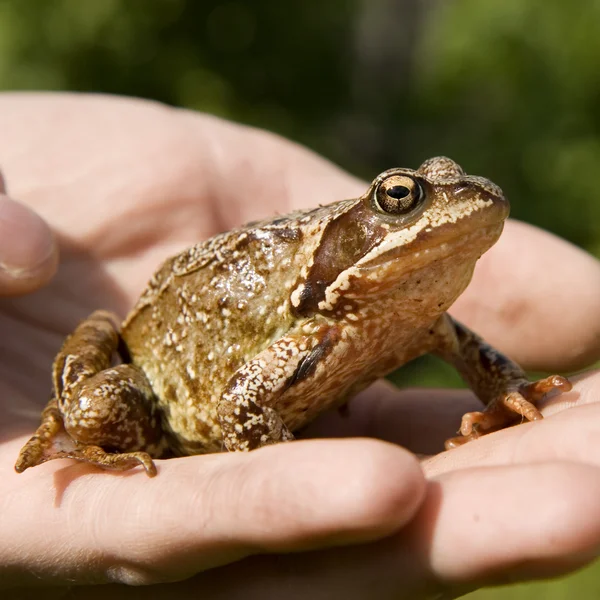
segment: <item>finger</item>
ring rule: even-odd
[[[203,575],[198,581],[214,600],[269,597],[282,589],[290,590],[290,598],[343,598],[349,600],[367,598],[431,598],[434,593],[492,582],[543,577],[576,568],[595,557],[600,540],[600,510],[595,499],[600,491],[600,474],[596,468],[562,464],[532,467],[501,467],[453,473],[430,485],[426,501],[410,526],[391,539],[368,545],[318,552],[311,555],[279,557],[275,564],[267,557],[253,559],[246,564],[235,565]],[[242,590],[234,584],[241,580],[246,582]]]
[[[395,446],[367,440],[304,442],[279,445],[251,453],[194,457],[161,462],[158,477],[149,480],[142,472],[124,476],[99,471],[82,464],[64,467],[67,462],[44,465],[22,475],[5,474],[5,480],[13,493],[5,497],[1,540],[22,540],[17,550],[12,543],[0,550],[0,564],[12,564],[19,577],[73,578],[77,581],[144,583],[177,579],[256,553],[304,550],[375,539],[387,535],[403,526],[415,513],[422,500],[425,486],[420,467],[412,455]],[[42,536],[38,524],[44,523]]]
[[[445,441],[458,433],[462,417],[465,413],[482,409],[483,405],[470,390],[416,389],[400,389],[389,382],[383,380],[377,382],[351,400],[346,411],[328,411],[301,432],[303,437],[371,437],[403,446],[420,455],[435,455],[443,451]],[[552,396],[538,404],[546,419],[536,424],[521,424],[496,433],[484,436],[478,441],[428,459],[424,464],[429,475],[477,465],[504,464],[518,460],[514,448],[520,449],[519,462],[530,460],[547,460],[551,457],[600,465],[600,446],[596,452],[596,440],[600,440],[600,428],[597,432],[594,423],[600,423],[600,407],[598,390],[600,386],[600,371],[592,371],[570,379],[575,386],[570,392]],[[569,411],[564,409],[593,404],[591,409]],[[583,414],[587,411],[591,414],[587,419]]]
[[[532,465],[502,466],[461,470],[436,478],[437,487],[431,492],[405,536],[401,548],[407,550],[425,540],[421,547],[422,555],[417,557],[415,573],[421,563],[437,581],[447,585],[480,583],[487,584],[551,576],[571,570],[593,559],[600,548],[600,508],[595,499],[600,489],[600,470],[595,467],[566,462],[551,462]]]
[[[0,295],[13,295],[26,293],[34,290],[44,285],[54,274],[57,268],[58,256],[57,249],[54,238],[47,224],[32,210],[0,193]]]
[[[220,221],[231,227],[259,218],[265,218],[299,209],[309,208],[346,198],[358,197],[365,192],[366,183],[346,172],[328,160],[300,145],[265,130],[244,126],[190,111],[183,111],[179,114],[185,121],[186,131],[194,130],[212,156],[207,162],[210,166],[204,174],[209,195],[214,201],[213,210],[220,213]],[[243,193],[240,193],[240,184],[243,180]]]
[[[562,460],[588,464],[600,467],[600,409],[598,389],[600,388],[600,371],[594,371],[573,379],[574,390],[551,399],[542,409],[545,419],[532,423],[525,423],[488,435],[463,446],[425,460],[423,466],[428,476],[436,476],[442,473],[475,466],[510,464],[534,464],[550,460]]]
[[[418,454],[431,455],[443,451],[445,440],[458,434],[462,416],[467,412],[481,410],[483,405],[472,392],[464,390],[420,389],[399,389],[390,382],[383,380],[377,382],[351,400],[346,411],[329,411],[303,430],[302,437],[371,437],[403,446]]]
[[[559,463],[528,466],[499,467],[455,472],[430,484],[426,500],[410,525],[395,536],[375,543],[296,555],[259,556],[204,573],[191,580],[176,584],[154,586],[148,589],[148,599],[157,600],[191,595],[199,590],[213,600],[249,600],[280,597],[284,589],[286,600],[343,598],[349,600],[394,598],[412,600],[455,597],[480,585],[554,576],[577,568],[596,557],[600,541],[600,508],[596,500],[600,491],[600,472],[592,467]],[[132,597],[126,588],[109,586],[111,599],[125,600]],[[90,594],[80,589],[82,598],[101,598]]]
[[[600,356],[600,262],[580,249],[549,233],[524,223],[509,221],[498,243],[479,260],[471,285],[456,303],[451,312],[480,334],[489,342],[528,369],[552,371],[557,370],[574,370],[590,364]]]

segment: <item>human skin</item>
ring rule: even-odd
[[[34,429],[49,392],[50,362],[64,337],[80,319],[101,306],[125,315],[157,266],[167,256],[214,233],[257,218],[360,194],[366,185],[304,149],[270,134],[201,115],[140,101],[106,97],[8,94],[0,97],[0,163],[10,200],[0,195],[0,313],[0,587],[13,587],[10,597],[31,597],[26,585],[45,586],[44,598],[135,599],[140,591],[122,584],[156,584],[144,590],[144,598],[205,597],[217,600],[284,598],[451,598],[483,584],[548,576],[569,571],[596,557],[600,544],[600,403],[600,376],[592,371],[574,378],[574,391],[546,402],[543,421],[511,428],[455,450],[418,461],[417,455],[434,455],[455,431],[463,413],[480,405],[469,391],[399,390],[381,381],[351,402],[349,415],[327,414],[312,426],[302,441],[265,448],[248,454],[222,454],[157,461],[159,474],[151,480],[140,470],[116,474],[66,460],[53,461],[18,475],[12,469],[20,447]],[[552,235],[521,223],[509,222],[499,243],[480,261],[473,283],[451,312],[527,368],[567,371],[581,367],[600,356],[600,268],[596,260]],[[61,249],[58,271],[48,284],[58,263],[53,238]]]

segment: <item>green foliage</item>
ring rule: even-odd
[[[394,165],[417,165],[424,157],[448,153],[470,171],[489,176],[506,190],[513,206],[513,215],[561,235],[600,255],[600,194],[597,181],[600,165],[600,0],[581,0],[574,4],[560,0],[465,0],[420,2],[413,0],[305,0],[293,3],[274,0],[0,0],[0,89],[69,90],[135,95],[204,111],[274,130],[304,143],[366,177]],[[476,593],[478,598],[515,597],[566,598],[565,588],[581,600],[598,596],[597,571],[589,570],[565,583],[522,586],[508,592],[494,590]],[[412,368],[422,381],[423,362]],[[448,379],[440,370],[435,381],[447,383]]]
[[[594,600],[600,597],[600,564],[596,563],[573,575],[550,582],[546,581],[524,584],[517,584],[506,587],[495,588],[480,590],[464,597],[465,600],[567,600],[574,598],[581,600]]]

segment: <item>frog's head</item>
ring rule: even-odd
[[[411,273],[439,267],[441,263],[462,265],[466,274],[447,295],[454,297],[461,293],[468,282],[475,261],[498,240],[509,211],[509,205],[500,188],[485,178],[467,175],[458,164],[445,157],[436,157],[426,161],[416,170],[402,168],[390,169],[377,177],[363,196],[354,202],[345,201],[346,210],[336,210],[335,216],[324,229],[306,277],[299,285],[290,299],[297,312],[306,315],[316,312],[341,315],[357,302],[373,302],[378,295],[384,295],[406,283]]]
[[[361,199],[362,208],[368,210],[372,231],[373,247],[356,261],[355,266],[364,271],[391,262],[390,266],[395,270],[415,269],[423,265],[450,255],[457,256],[459,249],[464,249],[477,258],[493,245],[498,238],[509,212],[509,205],[501,189],[490,181],[482,177],[466,175],[460,166],[447,157],[436,157],[426,161],[415,171],[404,169],[391,169],[378,176]]]

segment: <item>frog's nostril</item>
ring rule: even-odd
[[[469,192],[469,189],[467,185],[460,185],[455,189],[454,194],[458,196]]]
[[[502,205],[508,205],[508,201],[500,188],[496,187],[495,189],[483,188],[480,193],[481,193],[481,197],[485,200],[489,200],[495,204]]]

